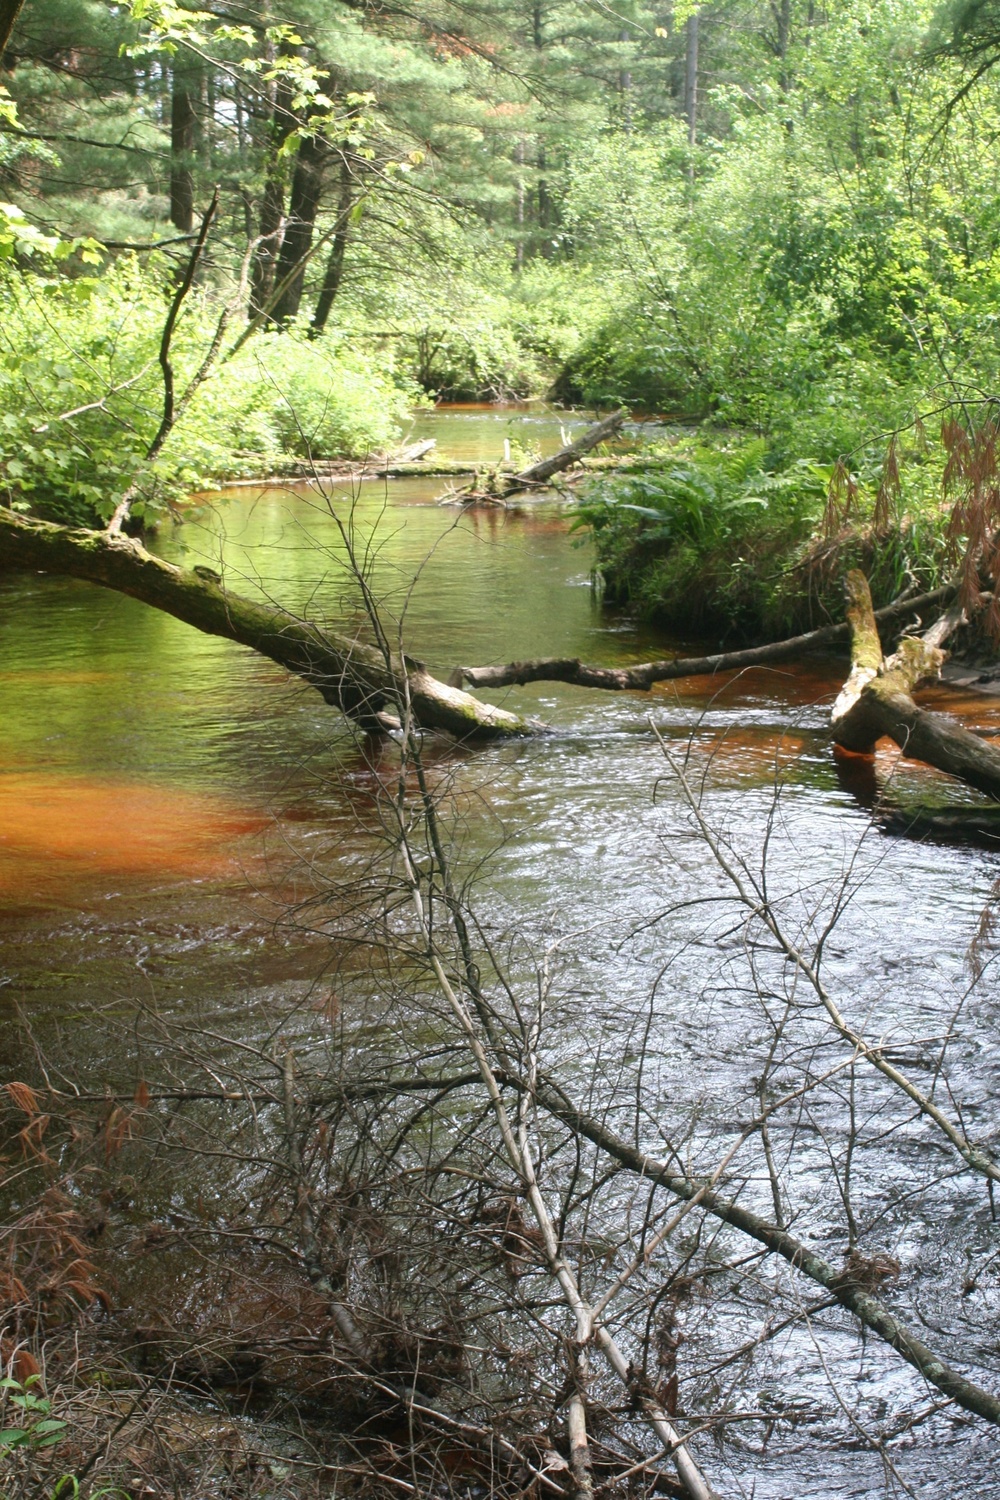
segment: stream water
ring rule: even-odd
[[[317,944],[274,927],[275,912],[309,885],[309,857],[337,861],[342,778],[361,773],[354,737],[316,694],[246,651],[196,632],[131,600],[70,580],[23,576],[0,587],[0,1000],[56,1027],[65,1060],[100,1086],[107,1059],[92,1052],[89,1018],[154,996],[159,1007],[226,1018],[279,1009],[298,1000],[318,968]],[[509,926],[579,930],[572,958],[582,1068],[661,975],[653,1010],[661,1086],[673,1103],[726,1117],[744,1025],[719,979],[719,942],[691,938],[690,918],[676,912],[614,945],[674,902],[715,885],[649,722],[691,758],[713,823],[755,858],[779,768],[783,786],[772,854],[775,881],[789,890],[835,888],[851,858],[862,882],[828,952],[828,973],[856,1018],[910,1048],[940,1034],[967,982],[966,953],[1000,863],[991,850],[897,839],[872,831],[865,774],[854,782],[835,764],[824,724],[843,666],[834,660],[746,673],[733,681],[668,683],[648,694],[603,695],[546,683],[494,696],[547,722],[555,732],[526,742],[446,754],[482,812],[465,816],[464,854],[475,859],[507,834],[486,875],[495,919]],[[462,513],[436,503],[446,482],[428,478],[330,488],[329,501],[308,486],[225,490],[155,541],[168,556],[225,567],[231,583],[340,620],[356,617],[330,506],[374,531],[373,578],[389,613],[406,611],[406,647],[443,676],[453,667],[548,653],[623,664],[685,646],[603,609],[590,584],[591,553],[553,501]],[[998,1248],[984,1191],[966,1176],[922,1193],[916,1208],[883,1217],[881,1237],[904,1263],[903,1303],[935,1327],[938,1283],[960,1284],[964,1254]],[[879,1454],[831,1427],[819,1443],[799,1439],[729,1471],[730,1492],[785,1499],[895,1494]],[[944,1414],[899,1440],[892,1452],[913,1493],[928,1497],[1000,1496],[995,1444],[977,1425]],[[550,451],[559,445],[560,420],[543,412],[457,408],[418,415],[412,436],[435,436],[444,455],[499,459],[505,437]],[[998,1007],[989,974],[962,1015],[950,1080],[986,1140],[997,1137]],[[842,1376],[884,1417],[920,1385],[897,1361],[844,1342]],[[993,1333],[936,1333],[939,1345],[989,1386],[1000,1378],[993,1292]],[[940,690],[928,696],[975,726],[1000,733],[1000,701]],[[946,796],[941,777],[881,759],[901,799]],[[831,1397],[789,1347],[782,1377],[805,1399]],[[871,1169],[873,1200],[906,1164],[887,1147]]]

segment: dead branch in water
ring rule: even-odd
[[[961,606],[944,615],[922,637],[906,636],[892,655],[884,658],[867,580],[859,570],[851,570],[846,581],[852,648],[852,671],[832,710],[831,721],[835,743],[854,753],[871,755],[879,738],[889,737],[908,757],[926,762],[1000,801],[1000,751],[947,716],[920,708],[911,695],[918,683],[939,676],[944,659],[943,642],[965,619]]]
[[[481,478],[481,465],[477,470],[476,478],[470,486],[449,493],[441,503],[467,505],[479,503],[500,504],[519,492],[547,486],[553,477],[579,463],[588,452],[619,432],[628,414],[625,409],[620,409],[590,427],[573,442],[565,445],[557,453],[535,463],[518,473],[507,472],[501,464],[490,470],[484,487]]]
[[[708,675],[794,659],[805,653],[829,649],[849,641],[851,628],[847,621],[786,639],[746,649],[694,658],[670,658],[618,668],[584,664],[577,658],[542,658],[499,666],[457,667],[450,680],[457,686],[467,683],[474,688],[492,688],[541,681],[553,681],[614,692],[635,690],[644,691],[659,682]],[[916,616],[955,597],[959,585],[947,585],[920,595],[905,595],[876,612],[876,619],[884,625]]]

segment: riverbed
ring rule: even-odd
[[[771,879],[820,911],[851,872],[851,912],[829,942],[826,974],[858,1021],[916,1056],[943,1033],[968,982],[968,951],[1000,865],[991,849],[890,837],[873,822],[870,800],[881,787],[900,802],[959,798],[937,774],[881,754],[874,768],[837,765],[825,726],[844,663],[833,658],[612,696],[546,683],[489,696],[550,726],[550,734],[475,750],[433,747],[462,799],[462,858],[471,865],[490,856],[480,884],[493,921],[502,931],[573,932],[562,1013],[582,1035],[570,1064],[580,1069],[614,1039],[621,1017],[649,1008],[657,1086],[673,1108],[725,1128],[751,1040],[720,975],[720,933],[683,908],[718,882],[660,742],[684,759],[709,821],[753,865],[771,817]],[[369,837],[355,805],[346,817],[343,787],[370,774],[352,730],[311,690],[236,645],[204,636],[134,601],[74,581],[25,576],[0,588],[0,882],[3,1002],[58,1032],[62,1059],[101,1089],[116,1063],[91,1046],[93,1017],[127,1014],[136,1002],[227,1024],[297,1008],[322,964],[324,936],[280,919]],[[699,648],[606,610],[591,582],[592,552],[556,499],[466,511],[440,503],[446,484],[431,477],[351,485],[242,487],[212,496],[154,539],[166,557],[223,569],[230,585],[340,624],[361,619],[356,589],[344,566],[343,525],[353,529],[386,621],[434,672],[543,654],[617,665]],[[879,1234],[903,1266],[897,1305],[985,1385],[998,1386],[1000,1362],[995,1338],[955,1322],[964,1265],[999,1248],[984,1190],[966,1175],[922,1188],[916,1206],[883,1212]],[[727,1454],[727,1490],[769,1500],[893,1494],[881,1456],[833,1415],[806,1441],[777,1442],[767,1455]],[[928,1497],[1000,1496],[993,1438],[963,1417],[943,1412],[896,1441],[894,1460],[913,1493]],[[505,438],[550,453],[577,420],[540,411],[455,409],[418,414],[412,437],[436,436],[442,456],[499,460]],[[1000,1021],[989,971],[954,1025],[949,1082],[985,1141],[996,1140]],[[865,1360],[833,1329],[830,1360],[877,1430],[920,1384],[893,1356],[869,1346]],[[830,1394],[792,1340],[774,1353],[774,1384],[829,1407]],[[890,1140],[866,1161],[865,1203],[891,1202],[891,1178],[911,1171],[906,1145]],[[984,731],[1000,733],[1000,701],[937,688],[927,698]]]

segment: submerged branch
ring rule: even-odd
[[[658,682],[790,660],[805,652],[827,649],[849,640],[851,626],[847,622],[823,627],[794,637],[748,649],[694,658],[673,658],[616,668],[584,664],[577,658],[542,658],[499,666],[457,667],[450,680],[457,686],[466,683],[473,688],[491,688],[540,681],[554,681],[609,691],[647,690]],[[889,624],[946,602],[957,593],[957,585],[949,584],[924,594],[900,599],[876,612],[876,620]]]

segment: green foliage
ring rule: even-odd
[[[194,419],[205,432],[210,415],[215,417],[217,397],[228,389],[234,434],[255,420],[254,434],[261,453],[293,452],[316,458],[359,456],[391,446],[420,395],[405,377],[396,377],[387,355],[376,356],[334,337],[316,343],[294,332],[269,334],[254,341],[203,390],[194,408]]]
[[[577,259],[610,294],[606,314],[570,357],[560,379],[560,393],[590,402],[626,402],[758,431],[789,457],[795,441],[827,461],[905,420],[917,400],[932,390],[990,388],[998,372],[995,310],[1000,289],[1000,192],[990,140],[1000,118],[1000,97],[990,75],[976,84],[973,107],[946,115],[961,76],[944,68],[927,70],[922,54],[929,7],[901,2],[874,7],[851,0],[811,27],[792,86],[770,90],[764,81],[719,84],[712,93],[715,133],[700,144],[693,176],[685,183],[678,132],[670,126],[597,138],[584,146],[569,176],[564,218],[575,230]]]
[[[685,118],[685,7],[633,6],[629,26],[576,0],[549,0],[528,10],[492,2],[457,22],[446,0],[429,0],[413,18],[310,0],[233,19],[164,0],[35,0],[19,20],[0,106],[0,187],[21,206],[0,211],[0,493],[11,503],[81,522],[106,516],[131,488],[140,520],[205,481],[277,467],[283,454],[350,455],[389,445],[416,391],[463,400],[552,393],[596,407],[621,403],[701,421],[701,443],[654,478],[612,484],[586,502],[611,586],[661,614],[668,593],[691,621],[683,566],[711,569],[698,619],[751,633],[785,612],[799,553],[813,543],[819,478],[846,453],[864,488],[892,432],[940,400],[975,399],[1000,379],[1000,187],[994,143],[1000,130],[1000,87],[993,76],[996,4],[853,0],[831,7],[703,0],[696,117]],[[224,184],[209,256],[182,313],[172,348],[179,392],[198,366],[224,306],[242,296],[237,331],[257,264],[246,246],[262,223],[265,186],[286,216],[307,143],[320,147],[315,225],[341,257],[316,254],[306,265],[301,306],[283,334],[252,337],[200,390],[154,463],[144,461],[163,406],[157,340],[187,244],[100,260],[93,240],[170,241],[168,177],[184,169],[196,204]],[[942,519],[925,465],[914,464],[898,549],[881,537],[888,573],[936,568]],[[329,264],[336,267],[336,299],[321,340],[304,336]],[[180,80],[193,115],[188,146],[179,147],[168,128]]]
[[[158,349],[170,291],[167,269],[159,261],[122,257],[98,275],[78,263],[74,278],[58,277],[53,265],[28,274],[14,266],[2,281],[7,311],[0,332],[0,494],[5,504],[84,525],[108,518],[127,488],[139,486],[132,513],[149,521],[169,501],[214,479],[269,472],[281,455],[291,451],[322,457],[359,455],[392,443],[411,403],[412,391],[395,377],[387,360],[329,339],[313,345],[297,333],[252,338],[201,387],[157,459],[149,465],[144,457],[161,419],[163,395]],[[198,368],[209,345],[220,309],[209,288],[186,303],[170,349],[179,393]]]
[[[35,1388],[39,1382],[38,1375],[31,1375],[22,1383],[11,1376],[0,1379],[0,1385],[9,1424],[0,1431],[0,1455],[20,1449],[35,1453],[54,1447],[65,1439],[68,1423],[51,1415],[52,1403],[47,1397],[38,1394]]]
[[[719,448],[691,443],[681,457],[676,450],[658,470],[603,479],[592,484],[578,508],[575,525],[592,531],[600,572],[609,599],[629,603],[640,614],[679,629],[744,640],[781,635],[827,622],[842,615],[842,580],[847,567],[862,566],[869,575],[876,604],[886,603],[908,587],[925,588],[939,584],[950,555],[940,503],[941,462],[929,463],[923,453],[912,455],[890,513],[879,519],[882,466],[873,463],[844,480],[852,503],[849,513],[831,512],[830,497],[842,475],[834,465],[799,460],[782,466],[760,438]]]

